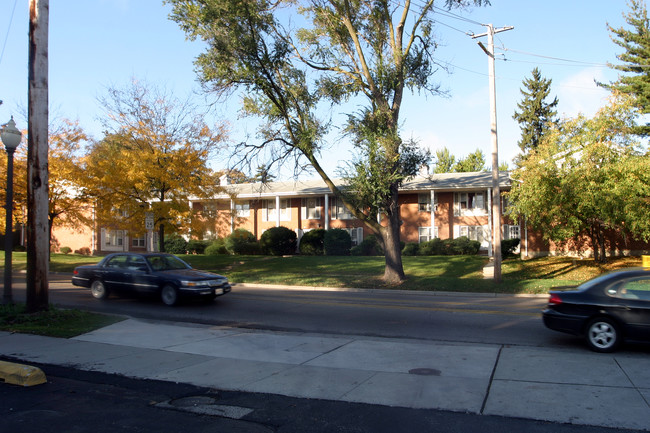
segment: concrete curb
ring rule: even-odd
[[[46,376],[42,370],[36,367],[20,364],[2,361],[0,361],[0,378],[6,383],[22,386],[33,386],[45,383],[47,382]]]

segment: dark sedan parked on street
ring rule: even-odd
[[[601,275],[572,289],[550,291],[550,296],[547,307],[543,312],[543,323],[551,329],[576,335],[583,336],[591,349],[598,352],[613,352],[624,341],[650,341],[650,268],[628,268]]]
[[[154,294],[160,297],[164,304],[174,306],[182,297],[202,297],[209,300],[231,291],[231,287],[226,277],[212,273],[194,269],[188,264],[172,254],[156,253],[116,253],[105,256],[97,265],[86,265],[75,267],[72,279],[72,285],[90,288],[92,296],[98,299],[106,299],[111,293]]]

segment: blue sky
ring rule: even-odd
[[[475,23],[492,24],[497,28],[514,25],[513,30],[497,34],[495,39],[496,53],[501,54],[496,63],[497,114],[499,137],[499,160],[508,162],[518,153],[519,125],[511,118],[521,97],[522,81],[530,75],[533,68],[539,67],[544,77],[552,80],[551,93],[559,99],[558,114],[571,117],[579,113],[591,115],[606,103],[607,92],[596,87],[593,80],[610,81],[616,79],[616,73],[603,66],[608,62],[614,63],[621,49],[612,42],[606,24],[618,27],[624,25],[623,13],[628,11],[624,0],[586,0],[533,2],[520,0],[492,0],[492,6],[452,12],[462,18],[440,15],[437,32],[442,45],[435,56],[439,62],[450,65],[451,74],[441,71],[435,74],[441,87],[449,92],[449,97],[407,95],[402,113],[403,138],[414,138],[433,151],[446,147],[457,157],[463,157],[479,148],[490,162],[491,146],[487,56],[465,32],[484,33],[485,28]],[[49,79],[51,116],[75,119],[96,139],[103,137],[99,117],[103,114],[97,100],[111,86],[126,87],[133,77],[164,87],[182,99],[198,88],[193,61],[203,48],[201,43],[188,41],[176,24],[168,19],[169,9],[159,0],[95,0],[91,1],[50,1]],[[28,0],[1,0],[0,29],[1,56],[0,63],[0,120],[4,122],[14,115],[20,128],[26,128],[28,26]],[[237,119],[239,101],[234,98],[219,106],[218,117],[230,121],[231,138],[237,142],[253,130],[256,122]],[[349,148],[336,148],[326,160],[330,168],[349,157]],[[354,112],[358,107],[348,106],[337,109],[339,113]],[[224,162],[218,159],[212,162],[215,168],[223,168]]]

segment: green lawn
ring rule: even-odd
[[[552,287],[577,284],[611,269],[641,265],[641,257],[616,258],[603,265],[594,263],[591,259],[579,260],[568,258],[549,257],[524,261],[517,259],[504,260],[502,268],[502,284],[496,284],[490,279],[483,279],[482,270],[488,258],[480,256],[404,256],[403,261],[408,280],[399,286],[385,286],[381,280],[384,268],[384,257],[302,256],[277,257],[273,256],[228,256],[181,255],[182,258],[197,268],[221,273],[235,283],[257,283],[312,286],[401,289],[410,290],[504,293],[545,293]],[[76,255],[51,254],[50,271],[69,272],[77,265],[97,262],[100,258]],[[14,252],[14,270],[26,269],[26,253]]]

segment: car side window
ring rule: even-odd
[[[626,299],[634,299],[641,300],[650,301],[650,278],[636,278],[625,282],[621,286],[619,290],[619,297]]]
[[[147,266],[145,261],[143,257],[139,256],[131,256],[129,260],[129,269],[140,271],[147,271]]]
[[[122,269],[127,267],[127,256],[121,255],[119,255],[114,257],[107,263],[107,267],[112,268],[118,269]]]

